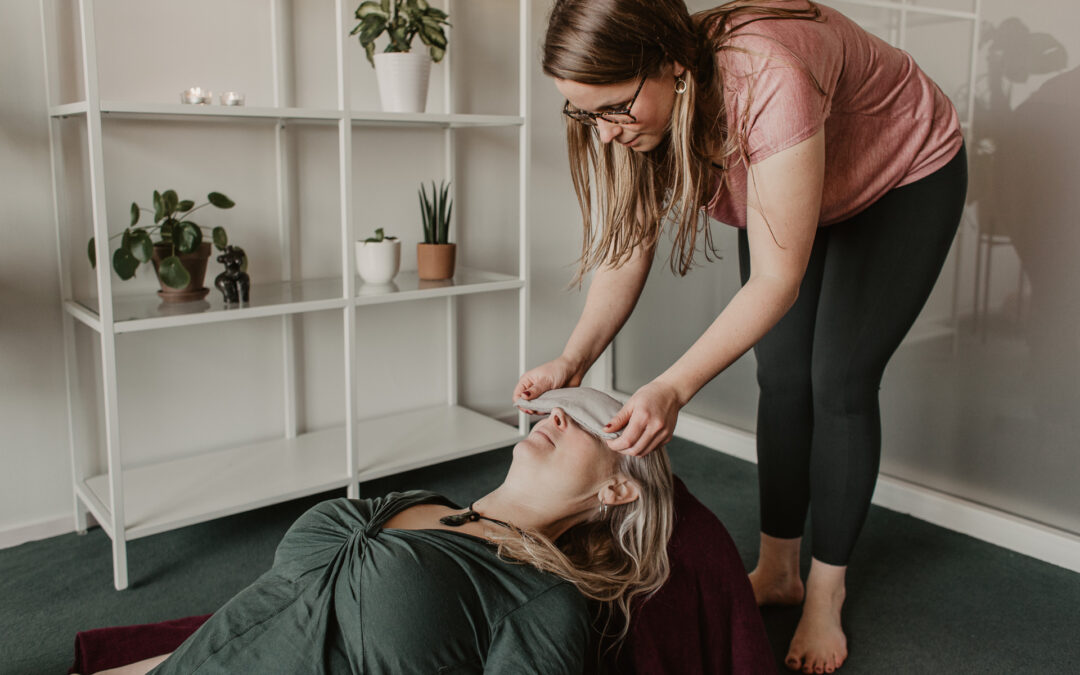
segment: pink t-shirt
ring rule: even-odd
[[[838,223],[863,210],[893,188],[917,181],[947,164],[961,147],[962,138],[956,109],[944,94],[919,68],[910,55],[873,36],[836,10],[820,5],[823,21],[761,19],[736,31],[729,43],[751,53],[727,50],[717,56],[722,70],[729,129],[734,133],[742,122],[748,89],[752,97],[749,109],[747,151],[751,165],[809,138],[824,126],[826,162],[820,225]],[[706,208],[711,217],[736,227],[746,227],[746,169],[741,162],[732,161],[725,189],[716,193]],[[827,94],[823,97],[802,67],[804,63]],[[798,6],[803,3],[780,2],[780,6]]]

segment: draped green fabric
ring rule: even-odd
[[[335,499],[313,507],[293,524],[279,545],[272,568],[226,604],[165,662],[152,671],[155,675],[278,673],[293,675],[304,673],[542,673],[546,675],[581,672],[590,635],[590,616],[586,601],[570,583],[526,565],[501,560],[490,542],[464,533],[444,530],[381,530],[382,524],[398,512],[417,503],[437,503],[460,508],[434,492],[413,491],[364,500]]]

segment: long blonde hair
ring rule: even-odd
[[[575,283],[580,283],[587,272],[603,264],[620,267],[638,246],[654,247],[666,221],[671,221],[674,240],[669,262],[672,271],[684,276],[694,266],[698,232],[703,232],[706,261],[716,254],[703,209],[711,199],[713,170],[720,173],[720,189],[726,189],[726,168],[734,161],[746,162],[747,115],[742,115],[740,129],[729,129],[723,94],[723,73],[717,71],[714,53],[735,48],[727,44],[734,31],[761,19],[820,20],[820,8],[808,0],[805,10],[767,6],[760,0],[736,0],[691,16],[682,0],[557,0],[550,15],[543,50],[542,68],[548,76],[589,84],[610,84],[658,74],[675,62],[687,67],[685,91],[676,97],[668,138],[652,151],[640,153],[614,143],[601,143],[595,129],[567,119],[567,136],[571,175],[583,218],[584,236]],[[592,227],[594,209],[599,213],[599,232]],[[724,158],[719,166],[712,165],[714,155]]]
[[[600,514],[599,503],[596,518],[571,528],[555,543],[538,533],[514,529],[512,534],[491,533],[500,556],[532,565],[540,570],[554,574],[574,584],[583,595],[600,603],[619,619],[620,628],[615,637],[619,642],[629,631],[631,608],[660,588],[669,576],[670,566],[667,549],[673,526],[673,481],[667,451],[662,447],[643,457],[620,456],[617,471],[637,485],[639,493],[637,500],[608,508],[605,516]]]

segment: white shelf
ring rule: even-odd
[[[185,303],[164,303],[150,292],[116,297],[113,304],[115,333],[125,333],[327,310],[342,309],[347,305],[340,279],[331,278],[288,282],[253,284],[250,294],[251,302],[241,306],[226,306],[219,291],[212,288],[204,300]],[[391,284],[373,285],[359,281],[354,302],[358,306],[399,302],[518,289],[525,283],[518,277],[467,268],[458,268],[453,278],[439,281],[420,280],[415,271],[401,271]],[[65,302],[66,312],[99,333],[102,327],[95,300]]]
[[[350,482],[344,470],[346,449],[344,426],[302,435],[294,439],[277,439],[123,470],[122,478],[126,519],[125,538],[129,540],[345,486]],[[516,428],[461,407],[439,406],[357,422],[360,449],[359,480],[367,480],[513,444],[521,438]],[[107,473],[86,479],[88,493],[106,507],[110,504]]]
[[[523,125],[524,120],[521,116],[503,115],[456,114],[409,113],[393,113],[354,111],[350,115],[354,124],[374,126],[431,126],[457,128],[464,127],[510,127]]]
[[[151,119],[167,121],[210,119],[282,120],[316,122],[335,122],[344,118],[345,113],[336,109],[287,108],[211,105],[194,105],[159,103],[141,103],[114,101],[101,101],[101,113],[105,119]],[[451,128],[470,127],[509,127],[520,126],[525,122],[521,116],[507,115],[422,113],[388,113],[376,111],[350,111],[349,116],[353,124],[365,126],[391,126]],[[85,100],[51,107],[49,113],[53,118],[85,115],[89,109]]]
[[[511,445],[523,439],[517,428],[459,406],[438,406],[358,421],[357,428],[359,443],[358,479],[364,481]]]
[[[75,498],[75,530],[85,530],[91,513],[112,539],[114,587],[128,587],[126,541],[318,492],[345,487],[350,498],[358,496],[359,482],[512,444],[521,438],[525,426],[499,422],[459,406],[459,309],[454,296],[513,291],[517,299],[518,372],[524,371],[529,331],[527,302],[530,164],[528,126],[531,55],[526,37],[531,34],[529,1],[518,0],[517,103],[499,106],[516,114],[456,114],[452,69],[447,63],[441,112],[416,114],[355,110],[344,37],[354,24],[339,5],[331,28],[321,39],[334,41],[337,66],[333,99],[326,98],[326,107],[298,107],[290,65],[308,40],[293,40],[287,3],[270,2],[272,16],[271,59],[262,61],[273,77],[272,106],[186,105],[169,96],[158,102],[100,99],[94,0],[85,0],[76,20],[83,74],[78,100],[48,105],[55,225],[59,245],[67,382],[77,382],[78,354],[76,323],[99,333],[101,407],[106,472],[88,477],[85,455],[90,454],[72,413],[79,392],[69,386],[69,441]],[[97,267],[92,282],[81,267],[76,283],[69,257],[82,258],[82,251],[71,247],[65,217],[70,190],[62,139],[69,134],[86,148],[86,158],[71,170],[88,176],[90,200],[74,207],[88,212],[70,215],[72,220],[90,220],[96,237],[108,238],[105,153],[112,136],[102,131],[149,122],[165,133],[195,134],[214,125],[234,124],[273,135],[275,190],[277,233],[282,269],[289,269],[299,225],[291,215],[301,199],[300,155],[310,150],[337,164],[337,219],[327,225],[339,232],[340,265],[325,278],[253,283],[248,304],[227,307],[213,284],[216,272],[207,273],[207,298],[190,303],[164,304],[150,286],[122,287],[108,267]],[[116,335],[313,312],[336,313],[341,317],[340,366],[344,382],[341,428],[300,434],[300,379],[305,355],[295,349],[298,327],[292,321],[279,322],[284,393],[280,438],[221,449],[191,448],[167,461],[140,464],[121,445],[118,371],[127,342]],[[489,261],[512,274],[459,267],[451,280],[422,282],[415,271],[401,271],[392,284],[374,286],[353,278],[357,204],[373,187],[353,176],[359,139],[389,127],[442,135],[443,177],[456,186],[457,144],[464,138],[454,128],[510,129],[517,138],[517,172],[507,172],[502,190],[517,181],[516,260]],[[367,305],[445,298],[445,334],[439,339],[446,352],[445,394],[439,407],[382,415],[360,409],[359,336],[395,328],[368,319]],[[71,36],[60,28],[59,0],[41,0],[46,80],[51,103],[60,83],[75,77],[58,42]],[[299,123],[337,132],[336,150],[319,142],[309,148],[305,135],[292,138],[283,131]],[[403,396],[389,411],[417,405],[417,397]],[[126,26],[110,26],[109,40]],[[488,227],[506,228],[509,223],[490,223]]]
[[[513,276],[485,271],[458,267],[452,279],[433,281],[419,279],[416,271],[401,271],[390,285],[373,285],[360,282],[355,301],[357,305],[379,304],[460,295],[519,289],[524,285],[523,279]]]
[[[341,279],[318,279],[295,282],[278,282],[252,285],[250,293],[251,302],[247,305],[225,307],[221,293],[213,287],[204,300],[184,303],[164,303],[152,292],[114,297],[114,332],[119,333],[159,329],[183,326],[345,308]],[[95,330],[100,330],[100,318],[94,301],[83,302],[70,300],[64,304],[68,312]]]

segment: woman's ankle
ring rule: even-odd
[[[760,537],[759,556],[756,569],[774,575],[793,576],[798,577],[800,573],[799,569],[801,545],[801,538],[784,539],[761,533]]]

